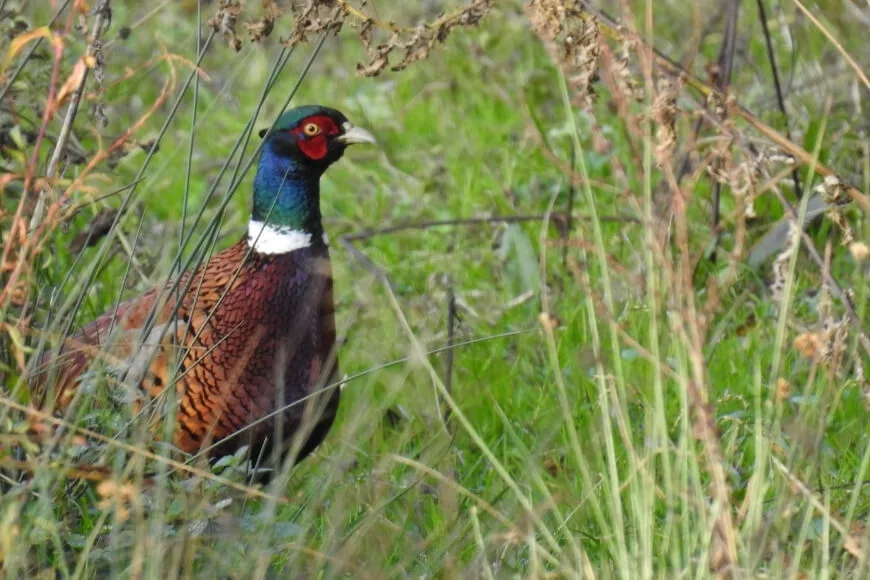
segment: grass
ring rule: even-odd
[[[54,457],[26,447],[27,477],[6,472],[0,516],[0,553],[7,576],[228,577],[545,577],[704,577],[711,575],[859,578],[867,573],[870,451],[859,362],[867,358],[853,328],[832,364],[802,355],[793,343],[844,316],[838,300],[825,315],[823,273],[804,251],[785,257],[784,299],[777,303],[768,289],[772,266],[753,272],[740,258],[785,211],[773,192],[763,193],[755,203],[760,219],[744,221],[739,199],[725,190],[720,258],[711,262],[710,181],[702,170],[689,173],[683,188],[685,211],[674,211],[668,243],[662,243],[659,217],[676,197],[667,185],[668,165],[656,163],[656,129],[647,100],[615,113],[618,96],[600,82],[597,104],[583,110],[518,6],[509,3],[492,11],[478,27],[454,30],[444,46],[400,73],[355,77],[353,66],[365,56],[351,30],[327,41],[292,103],[317,102],[337,107],[378,137],[380,148],[352,150],[323,180],[323,210],[330,239],[400,223],[475,217],[564,213],[574,194],[575,227],[564,240],[555,225],[539,221],[442,226],[373,235],[354,243],[391,281],[388,289],[341,244],[333,242],[341,368],[353,378],[345,387],[339,420],[317,454],[294,469],[286,489],[264,489],[270,498],[252,498],[207,476],[191,478],[111,444],[84,451],[66,442]],[[244,231],[249,215],[251,171],[221,211],[230,180],[226,175],[210,199],[206,195],[255,108],[280,48],[274,40],[234,53],[216,38],[202,61],[205,76],[183,98],[115,233],[79,256],[65,249],[103,207],[118,208],[126,193],[86,204],[68,228],[52,230],[29,279],[30,308],[4,303],[6,401],[29,400],[14,353],[34,354],[41,338],[29,335],[23,350],[12,339],[26,316],[35,328],[62,329],[67,319],[47,320],[48,311],[84,298],[74,317],[76,326],[169,276],[183,235],[208,240],[207,224],[221,222],[214,247],[226,247]],[[854,114],[867,95],[823,33],[788,5],[775,13],[798,44],[790,65],[789,122],[797,143],[866,193],[870,191],[866,122]],[[146,14],[146,10],[115,4],[106,57],[106,137],[120,135],[158,99],[162,84],[175,77],[171,94],[134,137],[141,143],[156,138],[191,68],[182,60],[148,61],[167,52],[195,61],[196,16],[173,7],[149,17],[122,41],[118,31]],[[739,101],[775,127],[785,120],[774,108],[764,46],[752,7],[745,6],[738,23],[742,47],[731,90]],[[717,32],[686,44],[686,30],[700,30],[712,1],[687,14],[682,3],[655,2],[654,45],[701,75],[722,42]],[[861,327],[866,327],[865,266],[839,245],[841,233],[828,220],[809,231],[838,283],[852,289]],[[75,200],[90,200],[130,184],[140,172],[147,152],[135,148],[112,168],[100,164]],[[255,128],[267,126],[280,110],[317,38],[297,48],[264,102]],[[839,20],[834,2],[813,7],[856,61],[868,68],[859,25]],[[114,436],[129,418],[99,391],[78,424]],[[723,142],[736,168],[759,137],[738,124],[739,139],[726,144],[721,130],[706,130],[696,148],[699,163]],[[3,459],[9,466],[28,421],[11,412],[4,416]],[[681,147],[687,147],[698,104],[684,90],[675,127]],[[452,376],[445,377],[448,297],[453,292],[458,311]],[[96,484],[65,475],[59,467],[94,462],[112,473]],[[27,69],[18,97],[47,78],[51,58]],[[6,171],[17,171],[32,150],[7,146]],[[85,47],[79,39],[65,48],[66,72]],[[93,131],[76,133],[89,157],[98,149]],[[862,241],[869,230],[854,209],[846,217]],[[23,13],[35,27],[51,15],[30,5]],[[12,215],[20,198],[11,187],[4,194],[2,209]],[[805,190],[819,182],[811,166],[799,168]],[[399,23],[433,15],[409,9],[394,16]],[[40,118],[25,114],[13,120],[26,129],[39,128]],[[773,34],[778,55],[790,54],[785,34]],[[629,6],[640,30],[646,4]],[[213,471],[243,484],[223,463]],[[633,59],[634,74],[647,93],[640,63]],[[76,124],[95,126],[85,107]],[[128,441],[141,449],[147,445],[133,433]]]

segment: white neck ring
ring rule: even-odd
[[[268,224],[253,219],[249,222],[248,231],[248,243],[258,254],[284,254],[300,249],[310,247],[312,242],[312,234],[288,227]]]

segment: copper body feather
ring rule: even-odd
[[[336,375],[333,285],[328,249],[323,243],[282,254],[267,255],[251,252],[246,239],[219,253],[204,266],[182,275],[175,291],[156,289],[125,302],[93,322],[65,342],[56,361],[47,353],[41,366],[58,365],[51,382],[42,374],[43,390],[62,409],[72,401],[81,374],[95,357],[105,357],[108,367],[118,369],[119,388],[135,388],[139,406],[151,402],[171,387],[177,397],[176,426],[172,443],[185,452],[194,453],[207,449],[211,456],[225,455],[248,443],[254,454],[271,447],[277,439],[287,449],[297,434],[296,459],[301,459],[318,445],[331,427],[341,392],[333,384]],[[179,302],[175,296],[184,289]]]

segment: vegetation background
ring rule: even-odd
[[[703,0],[388,2],[346,0],[168,1],[0,0],[0,217],[3,239],[0,291],[1,460],[0,557],[6,578],[340,577],[861,578],[870,574],[870,459],[867,286],[870,171],[868,92],[870,5],[863,0]],[[318,453],[294,470],[287,488],[249,486],[231,459],[212,466],[178,460],[167,448],[127,429],[131,415],[95,377],[88,403],[74,416],[54,419],[30,408],[26,377],[41,350],[123,298],[152,287],[236,240],[246,228],[257,131],[273,121],[288,102],[332,105],[377,136],[381,147],[351,151],[324,179],[322,208],[334,249],[342,369],[348,374],[339,421]]]

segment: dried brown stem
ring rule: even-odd
[[[680,301],[684,314],[680,319],[688,323],[679,325],[678,329],[687,347],[693,375],[685,382],[689,405],[692,411],[693,435],[702,443],[705,459],[704,463],[710,478],[710,493],[716,509],[711,547],[709,567],[718,578],[729,578],[734,572],[737,562],[736,533],[733,521],[731,502],[731,491],[726,474],[720,436],[715,421],[716,413],[707,389],[706,368],[704,362],[700,320],[694,298],[685,195],[676,182],[672,166],[669,161],[664,168],[667,180],[673,194],[672,206],[676,231],[676,242],[681,254],[674,282],[676,289],[682,296]]]
[[[844,184],[846,192],[864,213],[870,213],[870,197],[842,179],[833,170],[818,162],[813,155],[762,121],[739,103],[688,72],[679,64],[675,62],[652,46],[647,46],[655,62],[670,74],[677,76],[687,85],[699,93],[706,99],[719,99],[727,108],[728,114],[740,118],[803,165],[813,165],[816,172],[824,177],[835,176]],[[621,42],[626,39],[617,22],[589,6],[587,2],[581,2],[584,12],[583,17],[596,19],[603,35]]]
[[[838,531],[844,538],[844,548],[848,553],[860,562],[867,561],[867,554],[862,548],[860,538],[855,534],[851,533],[847,527],[833,516],[828,508],[823,502],[818,499],[809,487],[799,479],[780,461],[776,457],[770,459],[791,485],[793,489],[807,499],[816,511],[829,521],[832,527]]]
[[[825,284],[843,305],[850,323],[859,334],[860,342],[869,356],[870,354],[870,337],[861,326],[861,321],[851,297],[847,294],[831,274],[830,269],[825,267],[825,263],[815,246],[812,239],[798,223],[798,213],[777,188],[772,189],[786,211],[790,220],[800,232],[805,247],[812,260],[820,267]]]
[[[70,102],[54,149],[48,163],[46,174],[49,183],[56,176],[60,160],[66,149],[67,143],[72,132],[72,128],[91,68],[98,65],[96,57],[102,33],[107,28],[111,20],[111,13],[110,0],[101,0],[94,11],[95,17],[85,54],[78,66],[82,66],[82,72],[77,80],[77,85],[71,95]],[[29,230],[33,229],[41,223],[44,217],[48,187],[41,189],[29,225]]]
[[[398,33],[402,32],[407,33],[414,33],[417,29],[400,26],[393,22],[388,22],[374,18],[366,14],[351,4],[346,0],[335,0],[342,11],[363,23],[370,23],[378,28]],[[434,30],[450,25],[459,20],[463,19],[469,10],[469,6],[464,6],[451,13],[442,15],[431,23],[427,23],[423,25],[426,28]],[[470,6],[474,5],[473,1]]]
[[[803,13],[822,33],[831,44],[837,49],[865,86],[870,90],[870,79],[863,71],[860,66],[851,56],[837,40],[823,25],[813,14],[810,10],[808,10],[800,0],[794,0],[795,4]]]
[[[93,168],[107,157],[109,153],[123,144],[160,108],[176,86],[176,73],[172,59],[165,58],[170,70],[170,78],[165,84],[152,106],[107,149],[99,151],[58,200],[48,206],[46,219],[26,235],[20,235],[21,240],[15,265],[11,265],[10,255],[15,244],[6,243],[2,264],[11,271],[4,287],[0,292],[0,304],[4,304],[14,292],[20,276],[27,266],[27,258],[32,251],[37,252],[43,241],[43,235],[46,229],[62,219],[62,210],[64,204]],[[26,227],[24,220],[17,215],[12,228],[18,227],[18,232],[24,232]]]

